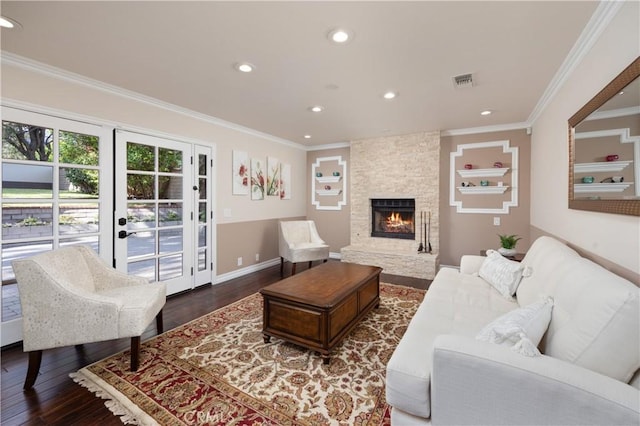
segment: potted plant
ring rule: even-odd
[[[504,256],[514,256],[517,252],[515,249],[516,244],[521,238],[516,235],[508,235],[499,235],[501,247],[497,251]]]

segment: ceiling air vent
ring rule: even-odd
[[[472,75],[473,74],[469,73],[468,74],[464,74],[456,76],[453,77],[454,86],[457,88],[462,88],[473,87],[473,82]]]

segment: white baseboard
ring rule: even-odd
[[[232,279],[241,277],[245,275],[265,269],[280,264],[280,258],[278,257],[267,261],[252,265],[239,269],[224,274],[218,275],[217,274],[214,284],[218,284]]]
[[[281,262],[279,257],[267,261],[252,265],[239,269],[223,274],[216,276],[215,282],[212,284],[217,284],[255,272],[277,265]],[[337,252],[330,252],[329,257],[332,259],[341,259],[341,254]]]

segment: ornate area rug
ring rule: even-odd
[[[262,339],[262,297],[257,293],[142,343],[139,371],[129,372],[130,353],[125,351],[86,367],[70,375],[73,379],[107,401],[106,406],[126,424],[194,425],[388,425],[390,412],[385,400],[385,371],[387,363],[426,291],[381,283],[381,304],[364,318],[332,353],[330,364],[325,365],[317,353],[274,338],[266,345]]]

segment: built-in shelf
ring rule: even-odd
[[[574,184],[574,193],[592,193],[597,192],[601,193],[612,192],[622,192],[634,183],[632,182],[622,182],[620,183],[595,183],[587,184],[589,183]]]
[[[518,147],[510,145],[510,140],[500,140],[496,141],[478,142],[463,144],[458,144],[456,150],[450,154],[449,180],[449,204],[456,208],[456,213],[509,214],[511,208],[518,206],[518,192],[519,170]],[[499,167],[471,169],[464,169],[465,165],[474,163],[479,164],[490,164],[507,165],[511,167]],[[469,178],[476,178],[473,183],[477,185],[482,178],[492,184],[488,186],[461,186],[464,180],[473,180]],[[473,196],[481,194],[493,195],[482,202],[483,207],[477,207]],[[493,156],[493,164],[481,159],[489,156]],[[502,152],[495,156],[497,148]],[[482,153],[480,156],[474,153]]]
[[[316,190],[315,193],[321,196],[334,196],[338,195],[342,193],[342,189],[333,189],[329,190]]]
[[[457,187],[458,191],[463,194],[502,194],[510,187],[506,186],[474,186],[472,187]]]
[[[582,163],[576,163],[574,166],[574,173],[600,172],[620,172],[634,161],[612,161],[610,162],[604,162]]]
[[[467,169],[457,170],[457,172],[460,176],[464,178],[479,177],[497,177],[504,176],[509,169],[510,168],[488,168],[486,169]]]
[[[340,181],[342,178],[342,176],[323,176],[321,177],[316,177],[316,180],[320,183],[335,183],[340,182]]]

